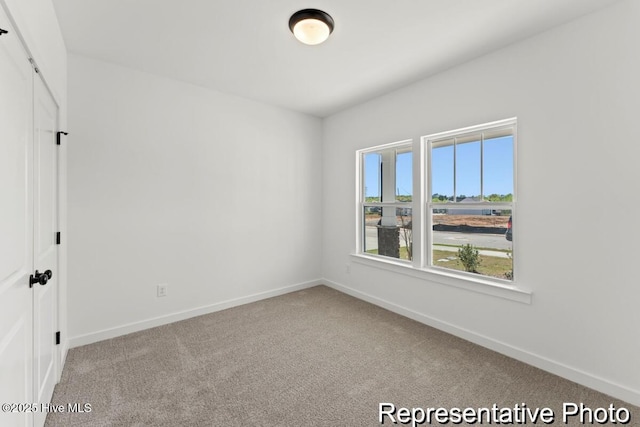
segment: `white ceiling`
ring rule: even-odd
[[[53,0],[67,47],[70,52],[91,57],[321,117],[387,92],[606,6],[618,0],[315,0],[311,2],[295,0]],[[335,30],[327,42],[317,46],[307,46],[295,40],[287,27],[289,18],[294,11],[311,7],[327,11],[335,20]]]

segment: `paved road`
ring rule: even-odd
[[[487,250],[483,249],[478,251],[480,255],[497,257],[502,258],[509,258],[509,257],[506,252]],[[457,247],[445,246],[437,245],[437,243],[434,247],[434,248],[439,250],[448,251],[455,253],[457,253],[458,249]]]
[[[512,242],[506,240],[505,236],[502,234],[467,233],[452,232],[433,232],[434,244],[457,245],[461,245],[470,244],[474,246],[506,250],[512,248]]]
[[[433,233],[434,244],[441,250],[446,250],[456,252],[458,248],[444,245],[452,245],[461,246],[466,244],[470,244],[474,246],[486,248],[494,248],[500,250],[505,250],[513,248],[511,242],[507,241],[503,234],[464,233],[454,232],[444,232],[438,231]],[[367,250],[377,249],[377,227],[366,227]],[[507,257],[506,253],[497,251],[481,250],[480,254],[491,256]],[[405,246],[404,240],[400,236],[400,245]]]

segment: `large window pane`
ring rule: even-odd
[[[433,227],[425,234],[428,240],[430,233],[432,238],[429,242],[430,265],[454,270],[458,270],[513,281],[512,238],[510,225],[514,188],[514,128],[507,126],[498,126],[474,132],[449,133],[446,138],[430,141],[431,157],[429,167],[432,190],[429,212]],[[448,191],[452,191],[455,198],[449,197]]]
[[[513,136],[508,136],[484,140],[483,167],[483,192],[485,200],[497,202],[511,202],[514,190],[513,179],[514,174],[513,167]]]

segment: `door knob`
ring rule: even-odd
[[[41,274],[37,269],[34,274],[30,276],[30,289],[34,284],[38,283],[43,286],[46,285],[53,275],[51,270],[47,270]]]

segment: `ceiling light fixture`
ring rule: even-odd
[[[325,12],[315,9],[305,9],[297,12],[292,15],[289,21],[289,28],[296,38],[301,42],[308,45],[316,45],[325,41],[334,29],[334,22],[331,16]]]

